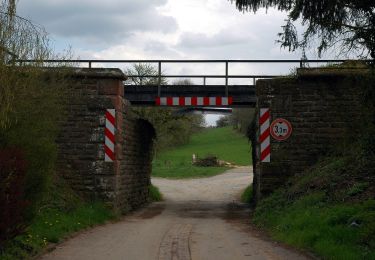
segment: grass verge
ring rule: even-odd
[[[213,128],[205,130],[192,136],[191,140],[188,144],[174,148],[170,150],[162,152],[157,155],[153,163],[153,171],[152,175],[156,177],[173,178],[183,178],[206,177],[213,176],[224,172],[229,168],[225,167],[198,167],[192,165],[192,155],[195,154],[199,157],[203,157],[207,155],[215,155],[221,160],[233,163],[233,164],[243,166],[251,164],[250,147],[246,137],[243,136],[235,131],[230,127],[224,127],[222,128]]]
[[[158,187],[155,186],[151,184],[149,187],[149,197],[152,202],[156,202],[164,200],[163,199],[163,197]]]
[[[252,184],[248,186],[247,186],[243,193],[242,193],[241,197],[241,201],[244,203],[250,203],[252,201],[253,197],[253,188]]]
[[[19,259],[27,259],[40,253],[51,243],[58,243],[73,233],[97,225],[102,224],[109,220],[114,219],[116,216],[112,210],[107,207],[101,202],[85,202],[81,200],[64,184],[60,182],[53,185],[49,188],[49,193],[45,196],[49,198],[44,201],[35,217],[25,230],[23,234],[19,235],[6,243],[4,248],[0,252],[0,259],[4,260]]]
[[[298,248],[308,250],[325,259],[375,259],[375,206],[374,193],[374,163],[370,161],[359,161],[352,157],[340,157],[328,159],[320,163],[302,177],[293,178],[288,186],[277,191],[269,197],[261,201],[257,206],[253,219],[256,224],[268,230],[274,239],[290,244]]]

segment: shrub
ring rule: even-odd
[[[26,218],[30,221],[52,174],[56,155],[56,148],[55,141],[59,128],[58,122],[62,121],[63,109],[67,91],[66,86],[69,69],[63,70],[62,66],[70,65],[63,63],[52,64],[49,69],[44,68],[43,59],[60,59],[54,54],[47,35],[44,29],[21,17],[16,14],[15,0],[2,0],[0,4],[0,24],[5,26],[0,26],[0,150],[9,147],[17,147],[22,149],[27,166],[24,192],[29,202]],[[34,63],[18,63],[15,58],[22,60],[28,59],[38,61]]]
[[[20,233],[23,229],[24,215],[27,204],[24,196],[26,172],[26,163],[23,152],[15,148],[0,149],[0,249],[4,241]]]

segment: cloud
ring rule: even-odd
[[[154,0],[150,1],[146,0],[85,0],[31,0],[33,1],[24,0],[19,3],[18,8],[19,14],[32,20],[46,27],[47,31],[60,38],[63,37],[73,39],[77,39],[94,44],[101,43],[110,43],[115,44],[137,32],[157,32],[170,33],[177,30],[177,25],[174,18],[166,15],[160,14],[157,10],[158,7],[165,4],[167,0]]]
[[[184,48],[210,48],[218,46],[226,47],[241,44],[248,42],[255,39],[256,37],[243,31],[238,33],[228,28],[221,31],[211,36],[206,34],[200,33],[194,33],[188,32],[183,34],[180,39],[178,46]]]
[[[263,59],[296,58],[300,57],[300,53],[290,53],[281,49],[275,41],[287,14],[274,10],[261,10],[257,13],[240,13],[230,1],[203,0],[68,0],[19,0],[19,13],[44,26],[56,41],[59,50],[64,45],[71,45],[75,54],[81,58],[122,59]]]

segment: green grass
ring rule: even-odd
[[[225,127],[223,128],[216,128],[206,129],[199,133],[192,136],[191,140],[188,144],[165,151],[157,155],[153,163],[153,176],[169,178],[181,178],[204,177],[212,176],[222,173],[229,168],[224,167],[200,167],[192,166],[192,154],[195,154],[201,158],[207,155],[215,155],[220,159],[240,166],[251,165],[250,145],[248,142],[246,137],[236,132],[230,127]]]
[[[252,184],[248,186],[247,187],[244,191],[241,196],[241,201],[245,203],[250,203],[252,201],[253,195],[253,188]]]
[[[32,222],[27,227],[24,233],[17,236],[6,243],[4,248],[0,252],[0,259],[28,259],[38,254],[51,243],[57,243],[72,234],[80,230],[104,223],[109,220],[116,218],[116,214],[102,202],[85,202],[76,195],[62,179],[56,179],[52,185],[48,188],[48,192],[45,194],[45,198]]]
[[[375,201],[371,200],[358,204],[329,204],[325,203],[322,194],[316,193],[301,198],[293,203],[288,205],[283,208],[279,208],[275,202],[280,202],[276,195],[264,201],[255,214],[254,221],[260,225],[266,227],[271,233],[274,239],[288,243],[302,249],[307,249],[326,259],[375,259],[375,242],[374,238],[375,232]]]
[[[375,202],[373,194],[373,184],[361,181],[375,174],[372,161],[360,161],[353,156],[348,157],[336,157],[329,158],[319,163],[301,177],[295,177],[290,180],[289,185],[280,189],[258,203],[253,219],[256,224],[268,230],[273,238],[302,249],[308,250],[325,259],[375,259]]]
[[[47,209],[40,212],[35,218],[24,234],[18,236],[7,244],[4,252],[0,253],[0,259],[24,259],[39,253],[50,243],[55,243],[59,242],[71,234],[80,230],[100,224],[102,224],[109,220],[114,218],[112,211],[105,207],[102,203],[97,202],[95,203],[85,203],[78,206],[73,210],[68,212],[63,212],[57,209]]]
[[[155,186],[151,184],[149,187],[149,196],[151,201],[154,202],[162,201],[163,199],[163,197],[158,187]]]

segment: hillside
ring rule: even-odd
[[[375,259],[375,154],[361,152],[356,144],[347,153],[325,158],[301,176],[297,176],[289,180],[288,184],[257,204],[253,219],[256,224],[268,230],[271,236],[275,239],[312,252],[323,259]]]

